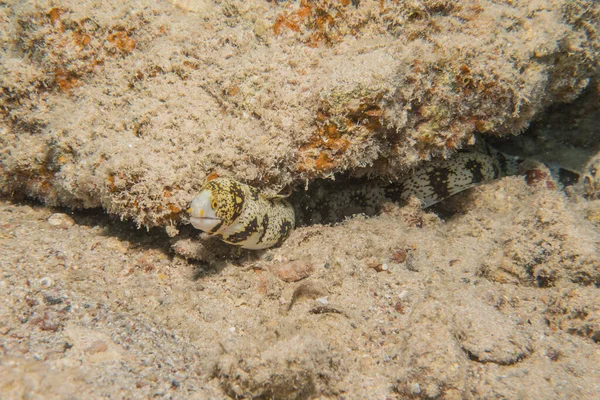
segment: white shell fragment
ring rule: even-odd
[[[67,229],[75,224],[75,221],[69,215],[62,213],[54,213],[47,220],[50,225],[63,229]]]

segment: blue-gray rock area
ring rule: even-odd
[[[461,3],[432,0],[418,2],[342,1],[299,2],[175,0],[148,4],[124,1],[98,2],[59,1],[5,2],[0,9],[1,152],[0,191],[11,196],[28,196],[52,205],[102,209],[145,226],[165,226],[181,223],[189,200],[210,173],[230,176],[275,194],[284,187],[343,172],[394,179],[421,161],[444,155],[472,142],[473,135],[504,136],[521,132],[549,106],[574,100],[598,73],[600,42],[598,34],[599,5],[593,1],[466,1]]]

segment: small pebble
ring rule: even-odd
[[[74,225],[75,221],[69,215],[62,213],[54,213],[47,220],[50,225],[57,227],[61,229],[67,229]]]
[[[552,361],[557,361],[560,357],[560,351],[553,348],[549,348],[546,353],[546,356]]]
[[[329,303],[327,297],[320,297],[316,299],[316,303],[317,302],[323,305],[328,305]]]
[[[57,295],[51,294],[47,294],[43,296],[44,300],[45,303],[49,305],[55,305],[63,303],[64,299],[61,297]]]
[[[40,283],[42,286],[47,288],[52,286],[53,285],[53,281],[52,279],[48,277],[45,277],[40,280]]]
[[[98,340],[94,342],[93,342],[88,349],[88,353],[93,354],[97,353],[104,352],[108,349],[108,346],[103,341],[99,340]]]
[[[402,263],[406,260],[407,256],[408,255],[406,250],[404,249],[400,249],[398,250],[397,250],[393,253],[391,258],[392,260],[393,261],[397,263]]]
[[[370,257],[365,260],[365,264],[368,268],[372,268],[378,272],[389,271],[389,267],[387,263],[382,263],[375,257]]]
[[[304,279],[308,277],[313,273],[314,269],[313,264],[302,260],[293,261],[274,266],[271,268],[272,272],[282,280],[286,282],[295,282]]]

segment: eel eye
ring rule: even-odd
[[[211,207],[214,209],[212,210],[216,209],[218,204],[216,200],[213,200],[211,204]]]

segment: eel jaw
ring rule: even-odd
[[[221,224],[222,220],[218,218],[206,217],[190,217],[190,221],[193,227],[206,232],[210,232],[214,228],[220,224]]]

